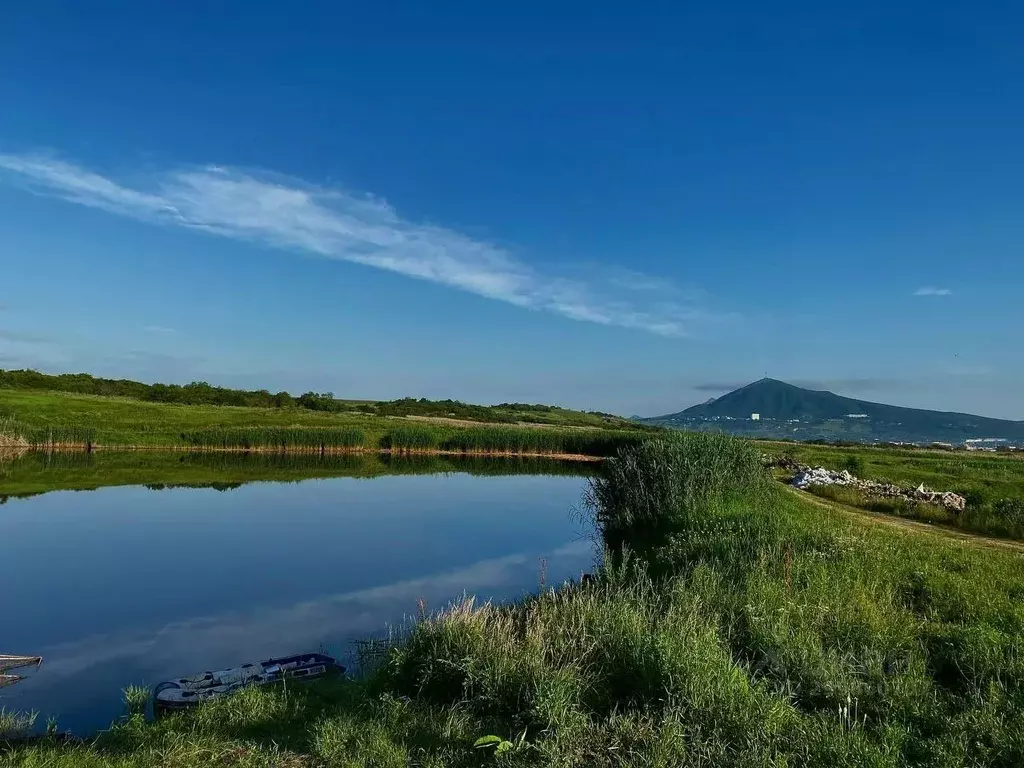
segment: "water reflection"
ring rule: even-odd
[[[431,455],[393,455],[374,452],[325,455],[266,453],[182,452],[142,451],[56,452],[23,451],[16,454],[0,455],[0,505],[12,498],[25,498],[56,490],[95,490],[103,487],[144,484],[153,491],[171,488],[211,488],[224,491],[235,489],[248,482],[296,482],[318,477],[372,478],[389,475],[461,473],[482,476],[531,475],[585,477],[599,470],[596,463],[562,461],[533,457],[443,456]]]
[[[410,474],[372,479],[324,478],[297,483],[247,482],[226,493],[212,489],[166,488],[157,493],[140,486],[114,487],[87,494],[54,492],[32,498],[13,498],[0,513],[9,554],[0,561],[0,583],[20,585],[7,601],[2,634],[4,649],[44,654],[44,667],[4,693],[1,706],[59,715],[61,726],[81,732],[105,726],[120,710],[120,690],[129,683],[150,684],[167,677],[321,646],[344,656],[352,639],[380,634],[415,611],[418,599],[434,610],[468,592],[484,599],[509,600],[537,588],[541,560],[546,559],[549,582],[574,577],[591,566],[595,555],[586,533],[569,513],[579,502],[583,481],[580,477],[439,475]]]

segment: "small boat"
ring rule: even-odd
[[[24,677],[17,675],[10,675],[5,673],[11,670],[32,666],[38,667],[42,662],[42,657],[38,656],[27,656],[0,654],[0,689],[21,681]]]
[[[268,660],[160,683],[153,689],[154,707],[156,711],[184,709],[221,697],[245,687],[267,684],[282,680],[306,680],[322,677],[332,672],[344,673],[345,669],[331,656],[319,653],[309,653]]]
[[[4,673],[11,670],[32,666],[39,666],[42,662],[42,657],[38,656],[25,656],[0,654],[0,673]]]

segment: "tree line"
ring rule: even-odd
[[[152,402],[197,405],[240,406],[267,408],[299,407],[320,411],[341,411],[353,409],[353,405],[336,399],[332,393],[307,392],[295,398],[285,390],[273,394],[267,390],[245,390],[222,387],[199,381],[184,385],[158,383],[150,384],[124,379],[108,379],[83,373],[51,375],[32,370],[0,370],[0,388],[23,390],[46,390],[80,394],[121,397]]]
[[[285,391],[273,393],[268,390],[246,390],[215,386],[203,381],[183,385],[159,383],[149,384],[126,379],[108,379],[84,373],[64,374],[47,374],[32,370],[0,370],[0,389],[45,390],[79,394],[120,397],[150,402],[191,405],[236,406],[263,408],[302,408],[313,411],[362,413],[396,417],[417,416],[442,417],[494,423],[514,423],[522,421],[537,423],[577,423],[622,429],[625,420],[602,412],[589,412],[589,416],[548,405],[505,403],[495,406],[474,405],[455,400],[429,400],[425,398],[403,398],[391,401],[357,402],[338,399],[332,392],[319,393],[311,391],[295,396]],[[641,424],[629,426],[642,429]]]

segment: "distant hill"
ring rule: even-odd
[[[553,426],[571,426],[606,429],[635,429],[643,427],[642,423],[599,411],[578,411],[544,404],[503,403],[496,405],[475,405],[452,400],[433,400],[410,398],[388,401],[355,400],[338,398],[331,392],[317,393],[312,391],[295,396],[284,391],[273,393],[267,390],[244,390],[215,386],[205,382],[194,382],[185,385],[157,383],[151,384],[125,379],[107,379],[84,373],[48,374],[33,370],[0,370],[0,390],[53,391],[78,394],[125,398],[141,401],[184,405],[226,406],[278,409],[301,409],[330,413],[348,413],[394,417],[416,417],[439,418],[502,424],[527,424]],[[0,401],[0,419],[11,415]]]
[[[717,398],[673,414],[642,420],[648,423],[688,429],[715,429],[748,436],[787,437],[798,439],[843,439],[864,441],[939,442],[961,443],[967,439],[996,438],[1015,444],[1024,444],[1024,422],[996,419],[961,413],[933,411],[882,404],[840,396],[831,392],[806,389],[773,379],[765,378]]]

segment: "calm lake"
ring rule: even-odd
[[[26,498],[11,497],[0,508],[0,584],[5,592],[0,615],[0,653],[43,654],[45,664],[22,682],[0,692],[0,707],[56,717],[60,728],[83,734],[106,726],[123,711],[121,689],[130,684],[152,685],[167,678],[321,647],[351,663],[352,640],[382,635],[417,612],[418,599],[432,612],[468,592],[482,599],[509,600],[537,590],[543,562],[549,584],[576,577],[593,566],[596,554],[589,532],[576,516],[586,479],[580,476],[480,475],[450,473],[321,478],[290,482],[254,482],[227,489],[129,486],[101,488],[90,492],[56,491]]]

